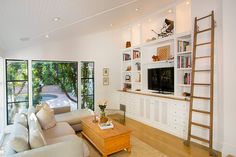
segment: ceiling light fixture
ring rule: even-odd
[[[170,9],[169,8],[168,13],[172,13],[172,10]]]
[[[112,27],[113,25],[111,22],[110,26]]]
[[[54,17],[53,20],[55,22],[59,21],[60,19],[60,17]]]
[[[138,26],[139,27],[142,25],[139,23]]]
[[[188,1],[187,0],[186,5],[189,5],[191,3]]]
[[[139,8],[136,8],[135,11],[139,11]]]
[[[150,22],[153,20],[149,19],[147,20]]]
[[[45,35],[45,39],[46,37],[48,40],[49,36],[50,35]]]

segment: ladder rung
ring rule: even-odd
[[[210,98],[208,97],[195,96],[193,96],[193,98],[200,99],[210,100]]]
[[[209,29],[200,30],[202,31],[197,31],[197,33],[201,33],[212,30],[212,28],[207,28]]]
[[[193,109],[191,110],[194,112],[196,112],[204,114],[210,114],[210,112],[201,110]]]
[[[201,138],[202,137],[193,136],[195,135],[190,135],[191,138],[196,139],[200,141],[207,142],[205,143],[209,143],[209,140]]]
[[[201,86],[199,85],[206,86],[210,86],[212,84],[204,83],[194,83],[194,85],[198,85]]]
[[[209,70],[195,70],[195,72],[210,72],[212,70],[207,69]]]
[[[204,42],[206,43],[201,43],[196,45],[196,46],[200,46],[210,44],[213,42]]]
[[[194,58],[198,59],[210,58],[212,56],[201,56],[197,57]]]
[[[197,20],[197,21],[202,20],[211,16],[213,15],[211,14],[208,15],[203,17],[202,17],[198,19]]]
[[[204,125],[205,124],[200,124],[195,122],[191,122],[191,124],[197,126],[205,128],[210,129],[210,126]]]

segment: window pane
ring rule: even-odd
[[[81,108],[88,108],[94,110],[94,96],[93,95],[89,96],[84,96],[86,95],[82,96],[82,104]]]
[[[93,64],[95,63],[91,62],[83,62],[81,66],[81,78],[93,78],[94,76],[94,65]]]
[[[81,95],[82,100],[81,104],[81,108],[89,108],[93,110],[94,110],[94,62],[81,62]]]
[[[94,80],[92,79],[82,79],[81,82],[81,93],[84,95],[93,95],[94,93],[93,89],[94,85]]]
[[[23,109],[28,108],[28,62],[24,60],[6,60],[6,81],[6,88],[7,112],[8,110],[7,117],[7,124],[12,124],[14,119],[14,115]],[[22,101],[26,101],[27,102],[22,102]]]
[[[27,61],[21,61],[7,60],[7,81],[12,80],[28,80],[27,67]]]
[[[50,107],[54,108],[59,107],[70,106],[72,110],[76,110],[78,105],[77,106],[78,100],[77,101],[78,91],[78,66],[77,62],[55,61],[32,61],[33,86],[33,102],[34,106],[40,103],[46,102]]]
[[[12,124],[13,123],[15,114],[22,111],[23,110],[28,108],[28,103],[26,102],[22,103],[9,103],[8,106],[8,124]]]
[[[8,102],[13,102],[24,101],[28,101],[28,83],[26,82],[9,82],[8,81],[7,86]]]

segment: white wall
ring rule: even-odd
[[[10,52],[5,53],[5,58],[14,58],[50,60],[58,60],[65,61],[63,60],[82,61],[95,61],[95,102],[100,99],[106,98],[112,106],[118,105],[118,97],[115,96],[116,91],[120,88],[120,42],[120,35],[119,31],[108,31],[100,33],[92,34],[84,36],[71,39],[66,39],[62,41],[58,41],[54,42],[50,41],[50,40],[46,43],[28,48]],[[103,86],[102,78],[103,76],[102,72],[105,67],[110,69],[110,86]]]
[[[223,154],[224,156],[230,154],[236,156],[236,127],[235,123],[236,117],[236,105],[235,101],[236,77],[235,69],[234,69],[236,66],[235,57],[236,59],[235,46],[236,28],[235,30],[236,22],[233,16],[235,16],[236,15],[236,11],[235,7],[236,5],[236,1],[234,0],[223,0],[223,77],[223,89],[224,121],[224,133]]]

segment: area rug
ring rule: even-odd
[[[137,138],[133,136],[131,136],[131,144],[132,146],[131,153],[128,152],[124,150],[114,154],[108,156],[111,157],[168,157],[168,156],[162,153],[156,149],[147,144],[143,142]],[[96,148],[91,145],[86,139],[83,139],[88,146],[90,151],[90,157],[101,157],[102,155],[98,152]],[[79,134],[78,136],[80,136]]]

